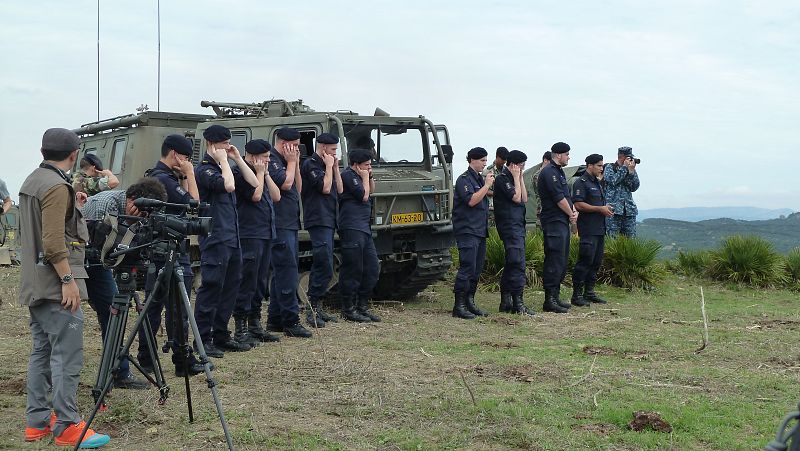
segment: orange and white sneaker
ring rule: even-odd
[[[37,428],[30,427],[26,427],[25,432],[25,441],[30,442],[37,441],[42,439],[46,437],[52,433],[52,429],[56,421],[56,415],[53,413],[51,413],[50,424],[41,429]]]
[[[69,446],[74,447],[80,437],[82,431],[86,425],[85,421],[81,421],[80,423],[70,425],[58,436],[55,439],[55,444],[59,446]],[[78,448],[86,449],[91,448],[99,448],[109,443],[110,439],[108,435],[97,433],[93,429],[88,429]]]

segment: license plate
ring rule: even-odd
[[[416,212],[412,213],[393,214],[391,217],[391,222],[394,224],[406,224],[422,222],[423,220],[423,216],[422,212]]]

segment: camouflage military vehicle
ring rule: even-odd
[[[85,125],[75,130],[82,138],[81,154],[94,153],[119,177],[122,189],[134,182],[159,159],[161,142],[167,134],[182,133],[194,141],[193,161],[196,165],[204,153],[202,133],[208,127],[216,123],[228,127],[232,134],[231,142],[243,152],[246,141],[259,138],[273,143],[277,129],[286,126],[295,128],[301,133],[302,159],[309,157],[315,150],[316,137],[325,131],[340,136],[341,166],[347,167],[346,151],[371,140],[375,143],[373,172],[376,181],[372,217],[373,236],[381,264],[380,278],[375,291],[375,299],[402,299],[411,297],[444,275],[451,265],[450,248],[453,243],[451,213],[452,197],[451,150],[448,131],[444,125],[436,125],[424,117],[392,117],[378,108],[373,116],[361,115],[351,111],[316,112],[299,101],[272,100],[258,103],[235,103],[201,102],[201,106],[213,108],[215,116],[176,113],[146,112]],[[307,284],[307,273],[311,265],[311,247],[308,234],[301,230],[300,237],[301,286]],[[304,286],[299,292],[305,297]]]

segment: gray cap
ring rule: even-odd
[[[44,150],[57,151],[72,151],[77,150],[80,146],[79,138],[75,133],[70,130],[62,128],[51,128],[46,130],[42,138],[42,144],[41,148]]]

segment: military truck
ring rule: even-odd
[[[231,129],[233,144],[243,153],[246,141],[261,138],[273,143],[277,129],[286,126],[297,129],[301,135],[302,159],[308,158],[315,150],[317,136],[327,131],[340,137],[341,167],[347,167],[347,151],[360,143],[375,142],[373,172],[377,188],[373,194],[372,231],[381,264],[380,278],[374,293],[375,299],[403,299],[412,297],[445,274],[451,265],[450,248],[453,242],[451,213],[452,197],[451,150],[448,129],[442,125],[436,125],[423,116],[411,117],[394,117],[379,109],[371,117],[346,110],[318,113],[300,101],[270,100],[256,103],[201,102],[201,106],[213,108],[215,115],[155,112],[144,112],[84,125],[74,131],[81,136],[81,155],[94,152],[120,179],[120,190],[133,183],[159,159],[161,142],[167,134],[180,133],[194,141],[193,162],[197,165],[205,152],[202,136],[203,130],[216,123]],[[311,245],[307,232],[300,231],[301,296],[305,296],[305,288],[311,263]],[[335,276],[331,288],[337,283]]]

